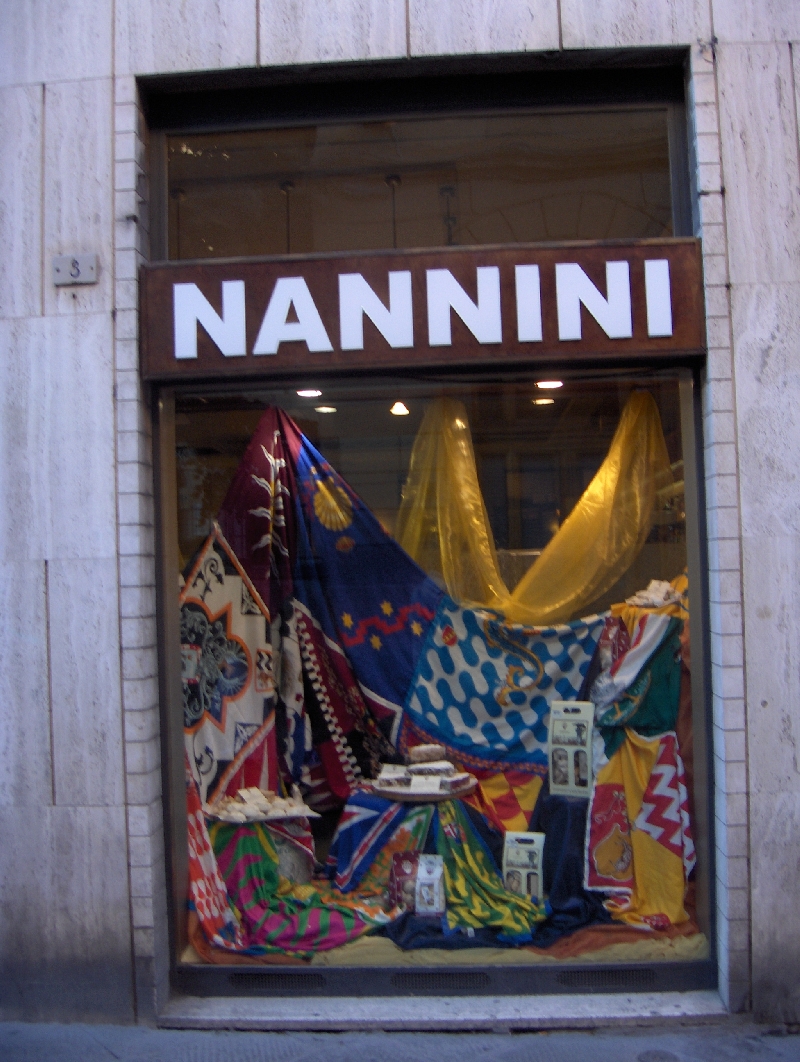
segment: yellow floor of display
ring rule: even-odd
[[[689,937],[616,943],[609,946],[568,958],[558,958],[533,949],[477,948],[454,951],[441,949],[402,950],[385,937],[372,937],[366,936],[332,951],[318,953],[311,961],[312,966],[371,966],[496,965],[614,963],[665,961],[689,961],[707,958],[709,953],[707,938],[701,933]]]
[[[620,963],[667,961],[695,961],[709,958],[709,942],[703,933],[690,936],[667,939],[647,939],[613,944],[574,956],[561,958],[550,955],[546,952],[527,949],[506,949],[480,948],[451,951],[440,949],[423,949],[405,952],[386,938],[366,936],[332,951],[318,953],[309,965],[330,967],[343,966],[421,966],[494,965]],[[181,957],[182,963],[196,964],[204,962],[192,946],[188,944]]]

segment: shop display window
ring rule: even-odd
[[[171,136],[167,140],[169,187],[169,254],[174,259],[557,241],[673,236],[673,211],[669,149],[669,111],[661,107],[470,116],[377,122],[341,123],[241,132]]]
[[[410,975],[462,978],[462,990],[694,987],[709,983],[712,956],[702,548],[697,467],[697,365],[677,362],[416,366],[408,364],[355,373],[303,371],[239,380],[189,382],[159,390],[164,586],[180,585],[180,623],[164,622],[165,671],[177,676],[167,691],[175,906],[177,973],[194,991],[212,991],[202,970],[236,967],[239,987],[257,992],[253,971],[290,964],[303,985],[336,991],[358,975],[366,991],[427,990]],[[432,117],[167,136],[168,250],[174,260],[550,241],[657,238],[674,236],[674,145],[666,106]]]

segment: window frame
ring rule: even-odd
[[[174,574],[178,570],[175,438],[175,397],[181,390],[224,392],[254,385],[254,380],[148,385],[153,431],[159,667],[170,980],[177,992],[201,996],[446,995],[683,990],[716,988],[718,975],[716,960],[712,726],[701,396],[705,357],[677,360],[686,488],[687,552],[694,622],[691,626],[693,720],[695,724],[695,840],[705,864],[697,898],[698,920],[710,943],[709,958],[692,962],[477,966],[310,968],[275,966],[214,967],[181,963],[186,942],[187,844],[178,615]],[[693,234],[686,112],[682,89],[687,72],[684,51],[661,49],[645,54],[650,66],[618,69],[585,67],[576,71],[530,69],[503,69],[502,59],[488,66],[475,59],[440,64],[416,63],[399,78],[397,64],[358,64],[345,70],[327,67],[314,71],[318,84],[300,83],[307,70],[293,70],[267,83],[242,86],[204,83],[188,92],[185,81],[167,78],[142,79],[141,86],[149,125],[151,261],[167,260],[167,136],[176,133],[209,132],[336,120],[331,107],[340,106],[340,121],[413,116],[397,103],[400,88],[408,88],[421,116],[475,114],[476,88],[465,83],[465,73],[496,87],[492,106],[480,106],[481,114],[507,113],[511,106],[556,112],[582,105],[624,110],[667,106],[674,236]],[[353,93],[363,95],[363,78],[385,88],[383,109],[354,107]],[[440,82],[440,97],[420,110],[419,98],[431,78]],[[293,91],[297,98],[270,112],[269,101]],[[617,362],[619,369],[647,368],[647,358],[633,364]],[[549,366],[565,369],[572,364],[565,358]],[[576,373],[591,365],[575,363]]]

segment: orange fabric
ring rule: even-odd
[[[463,800],[481,812],[494,827],[504,833],[508,831],[526,831],[543,782],[542,778],[521,772],[509,771],[498,773],[482,772],[469,768],[478,778],[479,784],[476,790]]]

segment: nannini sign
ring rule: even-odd
[[[451,363],[455,361],[519,361],[551,355],[599,359],[632,355],[698,354],[704,345],[699,247],[694,240],[657,240],[623,244],[576,244],[284,258],[230,262],[180,263],[145,267],[142,274],[142,368],[145,378],[158,379],[298,371],[307,368]]]

